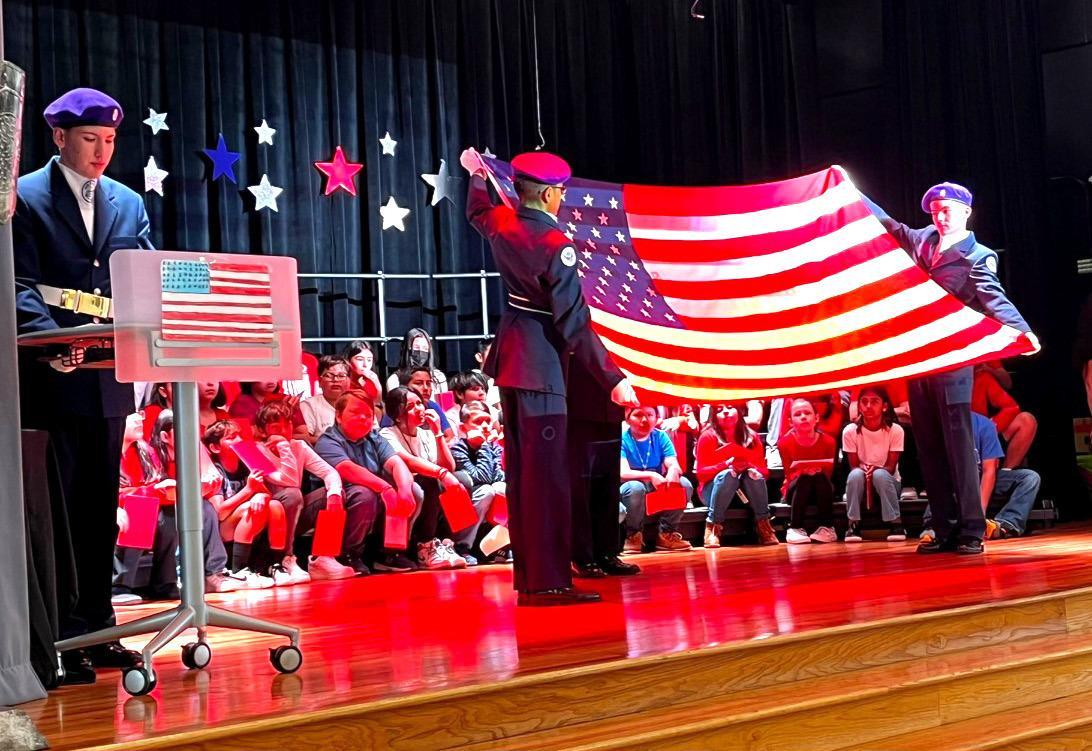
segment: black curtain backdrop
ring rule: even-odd
[[[1042,419],[1038,459],[1049,492],[1059,494],[1057,478],[1068,477],[1069,391],[1068,340],[1050,286],[1068,268],[1043,236],[1043,126],[1037,7],[1033,0],[701,0],[705,20],[690,18],[691,0],[336,0],[248,2],[133,0],[4,0],[7,56],[29,72],[22,171],[38,168],[54,150],[39,113],[54,96],[75,85],[97,86],[115,95],[127,110],[110,175],[139,190],[148,156],[169,172],[165,197],[146,195],[156,244],[165,248],[294,255],[303,273],[450,273],[492,268],[487,250],[465,223],[461,182],[455,202],[429,206],[431,192],[418,175],[437,171],[441,157],[459,177],[458,154],[468,144],[506,156],[536,146],[536,67],[545,147],[566,155],[579,175],[604,180],[676,184],[720,184],[778,179],[839,162],[876,201],[909,224],[926,224],[917,202],[926,187],[944,178],[967,183],[976,193],[975,229],[982,242],[1002,249],[1002,275],[1009,292],[1045,342],[1047,352],[1017,365],[1022,402]],[[817,70],[854,61],[862,50],[845,51],[845,61],[819,58],[816,24],[850,17],[862,2],[882,16],[875,55],[882,97],[840,100],[836,117],[818,93]],[[479,332],[481,312],[477,281],[401,282],[388,284],[388,333],[422,325],[437,335]],[[346,280],[302,281],[304,336],[375,335],[379,325],[373,284]],[[311,163],[330,158],[337,144],[365,168],[358,176],[359,196],[322,196],[323,179]],[[212,169],[199,150],[214,145],[219,132],[239,152],[238,185],[207,181]],[[255,211],[247,186],[264,175],[283,189],[278,213]],[[391,196],[410,212],[404,232],[382,229],[378,209]],[[450,370],[471,365],[470,346],[439,347],[440,365]],[[150,107],[168,114],[169,130],[155,136],[141,123]],[[259,146],[253,128],[264,116],[277,131],[273,146]],[[398,143],[394,156],[382,155],[379,140],[387,130]],[[490,310],[499,310],[499,285],[492,283]]]

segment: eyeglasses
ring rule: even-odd
[[[349,380],[349,375],[342,373],[333,373],[329,372],[322,374],[321,378],[328,380],[334,381],[339,380]]]

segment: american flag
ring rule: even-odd
[[[180,260],[163,260],[161,266],[162,339],[176,341],[216,341],[264,343],[273,341],[274,337],[269,269],[266,265]]]
[[[569,181],[558,224],[577,249],[578,271],[595,329],[617,365],[629,376],[643,402],[662,404],[725,401],[826,392],[843,387],[913,377],[1035,350],[1026,335],[966,307],[929,278],[896,243],[862,201],[859,193],[841,167],[785,181],[743,186],[686,188],[612,184],[578,179]],[[508,203],[514,199],[509,164],[487,158],[493,182]]]

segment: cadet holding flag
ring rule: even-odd
[[[500,387],[505,428],[505,449],[509,524],[514,556],[514,583],[521,605],[561,605],[598,601],[600,595],[571,588],[571,494],[566,435],[566,387],[563,362],[570,355],[580,362],[598,387],[619,404],[635,406],[638,402],[631,385],[612,361],[590,325],[590,312],[582,295],[576,268],[576,251],[569,239],[558,229],[557,215],[571,170],[562,158],[543,152],[522,153],[512,160],[519,207],[494,205],[486,187],[487,168],[474,148],[465,150],[460,162],[471,175],[467,206],[468,220],[491,245],[494,261],[507,289],[507,306],[483,369]],[[583,387],[580,383],[569,383],[570,390]]]

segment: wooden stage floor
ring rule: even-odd
[[[991,542],[983,557],[917,556],[912,542],[727,548],[632,557],[645,568],[642,576],[584,582],[604,595],[601,604],[560,608],[516,608],[509,566],[486,566],[460,571],[383,575],[290,588],[212,596],[210,600],[245,613],[298,624],[302,629],[303,668],[295,675],[277,675],[268,661],[267,647],[284,643],[276,638],[219,630],[212,631],[213,660],[205,671],[187,671],[180,662],[178,640],[157,658],[158,686],[148,697],[131,698],[121,689],[116,671],[102,671],[97,685],[62,688],[43,700],[22,706],[56,750],[102,746],[137,748],[141,739],[406,695],[508,680],[516,676],[635,657],[678,652],[969,605],[985,604],[1092,586],[1092,527],[1064,526],[1024,539]],[[123,621],[161,609],[162,603],[118,610]]]

